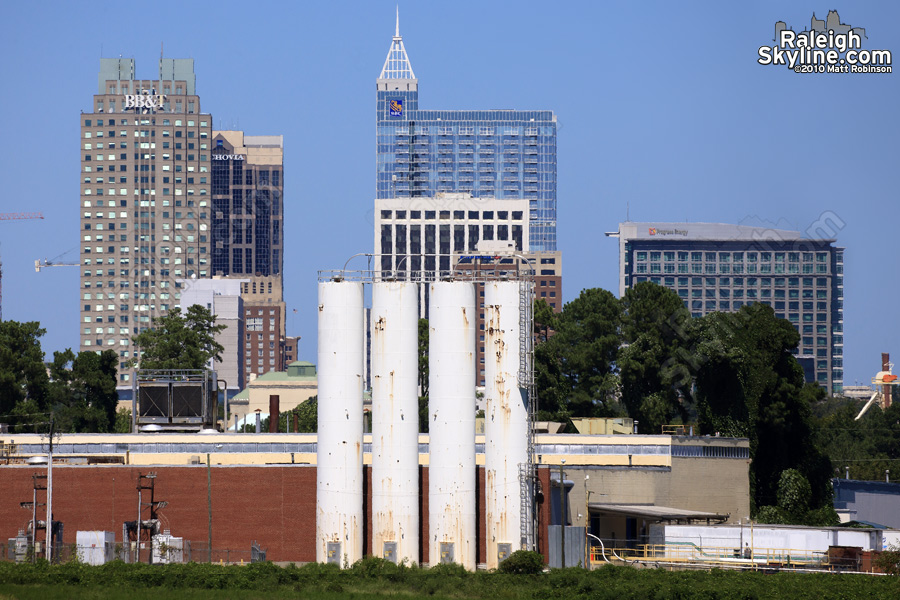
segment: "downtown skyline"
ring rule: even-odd
[[[900,253],[893,237],[899,195],[892,179],[900,121],[893,107],[899,88],[894,74],[800,74],[756,63],[758,46],[771,44],[776,20],[801,31],[814,11],[822,19],[831,6],[762,4],[740,9],[709,4],[689,7],[569,4],[546,14],[546,5],[429,5],[409,2],[400,5],[400,31],[417,78],[422,105],[434,110],[497,108],[553,111],[558,117],[558,247],[565,256],[565,302],[590,286],[617,291],[618,247],[602,235],[622,221],[719,222],[805,231],[828,211],[840,220],[836,243],[845,248],[845,385],[869,384],[884,350],[896,355],[900,324],[891,301],[900,286],[894,277]],[[3,26],[6,55],[28,55],[28,61],[9,61],[0,68],[15,92],[0,99],[3,129],[12,141],[1,150],[8,184],[0,212],[43,212],[45,220],[0,222],[4,319],[39,320],[48,331],[42,342],[46,353],[78,346],[78,268],[60,268],[34,273],[34,259],[78,260],[78,246],[77,111],[90,111],[99,57],[135,57],[139,78],[151,78],[161,41],[168,57],[194,57],[198,91],[217,128],[285,136],[285,219],[292,234],[285,242],[285,292],[288,335],[301,335],[299,359],[315,360],[315,271],[338,268],[356,252],[370,252],[375,184],[373,89],[394,31],[394,4],[296,5],[280,19],[280,4],[219,10],[213,15],[189,5],[174,23],[163,17],[177,5],[163,2],[140,22],[137,6],[96,7],[100,18],[60,3],[51,22],[44,22],[34,7],[17,5]],[[895,5],[837,7],[843,21],[866,28],[865,47],[900,51]],[[267,33],[228,51],[215,35],[235,24]],[[207,18],[209,36],[198,36],[190,23]]]

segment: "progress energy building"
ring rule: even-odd
[[[715,311],[734,312],[746,304],[760,302],[773,308],[777,317],[788,320],[801,335],[797,356],[803,366],[807,381],[814,381],[833,394],[839,394],[843,387],[843,249],[834,245],[836,239],[809,239],[798,231],[713,223],[624,222],[619,224],[618,231],[606,235],[619,238],[619,296],[638,282],[649,281],[676,291],[694,317],[699,317]]]

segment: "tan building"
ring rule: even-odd
[[[245,418],[249,424],[257,409],[268,415],[270,395],[279,395],[279,408],[281,412],[289,411],[317,394],[317,378],[315,365],[308,362],[297,361],[289,365],[285,371],[270,371],[256,378],[243,390],[230,400],[229,410],[232,415],[229,425],[233,425],[235,417],[239,423],[243,423]]]
[[[175,279],[210,276],[210,170],[212,115],[201,113],[200,98],[196,93],[193,59],[160,59],[157,79],[135,79],[135,59],[101,59],[97,93],[90,111],[80,114],[81,160],[80,178],[81,232],[81,350],[115,350],[119,356],[119,389],[131,389],[132,373],[124,363],[138,354],[130,338],[151,325],[152,320],[179,304],[179,289]]]

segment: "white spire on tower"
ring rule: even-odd
[[[395,33],[390,48],[379,79],[416,79],[407,55],[399,29],[399,6],[397,6],[396,15]]]

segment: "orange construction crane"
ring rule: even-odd
[[[0,221],[13,220],[44,219],[42,212],[16,212],[14,213],[0,213]],[[0,261],[0,321],[2,321],[2,261]]]

